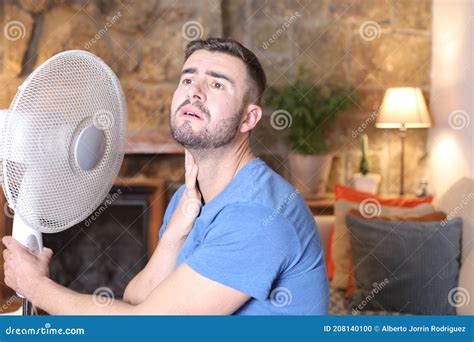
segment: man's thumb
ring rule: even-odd
[[[51,259],[50,258],[52,257],[53,253],[52,249],[44,247],[41,252],[39,256],[43,258]]]

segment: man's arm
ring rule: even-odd
[[[134,305],[142,303],[154,288],[158,285],[171,274],[174,268],[181,248],[185,240],[185,237],[174,236],[165,233],[160,240],[150,260],[147,264],[130,282],[127,286],[124,293],[124,301]]]
[[[53,315],[223,315],[232,314],[248,300],[249,296],[231,288],[213,281],[200,275],[184,263],[156,288],[151,293],[141,304],[133,305],[116,300],[106,306],[98,305],[93,296],[80,294],[63,287],[46,278],[41,281],[32,299],[33,304]]]
[[[160,241],[159,242],[150,260],[142,271],[141,271],[131,280],[126,289],[124,295],[124,301],[131,304],[138,304],[143,302],[150,292],[172,273],[175,267],[180,250],[191,230],[202,205],[201,200],[202,196],[197,187],[197,181],[198,167],[189,151],[185,150],[185,189]]]
[[[246,302],[250,297],[246,294],[207,278],[194,271],[188,265],[183,264],[156,287],[151,292],[142,303],[135,305],[129,304],[119,300],[113,300],[105,305],[103,301],[90,295],[79,294],[60,285],[48,278],[47,265],[52,254],[51,250],[46,249],[38,255],[32,254],[11,237],[5,237],[1,239],[7,248],[4,252],[5,264],[5,283],[14,290],[24,295],[36,306],[53,315],[138,315],[142,314],[151,315],[177,315],[184,314],[207,315],[231,314]]]

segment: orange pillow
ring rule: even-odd
[[[432,199],[432,196],[428,196],[419,198],[415,197],[384,197],[356,190],[356,189],[339,184],[336,184],[334,188],[335,198],[336,201],[341,200],[346,200],[352,202],[359,203],[367,199],[374,199],[380,203],[380,205],[409,208],[413,208],[424,203],[431,203]],[[329,280],[333,279],[335,265],[333,255],[333,244],[335,233],[335,227],[333,224],[329,237],[329,246],[326,261],[328,276]]]
[[[381,205],[393,206],[398,207],[407,207],[412,208],[424,203],[432,203],[432,196],[428,196],[419,198],[415,197],[384,197],[372,194],[359,191],[347,186],[336,184],[334,189],[336,201],[342,199],[358,203],[363,201],[369,198],[377,200]]]
[[[331,281],[333,277],[334,269],[334,265],[332,257],[332,241],[334,238],[335,229],[333,224],[331,227],[328,239],[328,244],[325,257],[326,257],[326,265],[328,277],[328,280]]]
[[[365,219],[375,220],[382,221],[405,221],[426,222],[441,221],[447,218],[447,214],[441,211],[437,211],[430,213],[418,215],[408,216],[396,215],[388,216],[384,216],[380,215],[372,218],[365,216],[359,211],[361,210],[356,210],[352,209],[349,213],[350,215]]]

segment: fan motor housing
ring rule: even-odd
[[[94,168],[102,158],[105,147],[105,137],[103,131],[99,129],[94,126],[88,126],[81,131],[76,141],[74,148],[74,153],[76,165],[83,171],[88,171]]]

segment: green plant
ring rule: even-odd
[[[367,156],[368,148],[368,138],[367,134],[363,134],[361,137],[361,147],[362,155],[360,164],[359,171],[362,175],[366,175],[369,171],[369,164]]]
[[[346,109],[353,103],[348,99],[352,94],[352,89],[346,89],[323,87],[315,86],[299,79],[293,84],[289,84],[281,88],[270,88],[266,95],[266,103],[276,109],[287,111],[291,116],[291,125],[289,125],[289,134],[288,138],[291,149],[301,154],[307,155],[324,154],[329,152],[329,147],[327,144],[325,135],[329,126],[333,121],[337,114]]]

